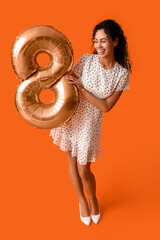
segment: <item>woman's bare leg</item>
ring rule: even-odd
[[[80,176],[82,180],[82,182],[89,196],[89,200],[91,209],[91,214],[95,215],[99,213],[98,202],[96,196],[96,183],[95,178],[93,174],[90,169],[90,162],[89,162],[85,165],[81,165],[83,164],[78,163],[78,171]]]
[[[81,217],[82,215],[84,217],[89,216],[89,209],[87,201],[84,194],[83,186],[81,178],[80,178],[77,166],[77,158],[72,156],[71,153],[71,151],[67,151],[67,155],[69,162],[69,176],[73,186],[76,192],[79,199],[79,200],[81,207]]]

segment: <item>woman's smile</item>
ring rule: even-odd
[[[105,49],[97,49],[97,51],[98,55],[102,55],[105,54]]]

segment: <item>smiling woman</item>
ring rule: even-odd
[[[119,62],[122,66],[129,70],[129,72],[132,72],[131,67],[131,63],[128,52],[128,46],[127,39],[124,35],[123,31],[119,24],[113,20],[110,19],[103,21],[95,26],[94,31],[93,29],[92,40],[93,44],[92,47],[94,46],[95,50],[94,48],[93,54],[99,54],[100,57],[101,55],[98,50],[103,50],[108,46],[112,53],[110,56],[114,56],[114,59]],[[98,43],[103,45],[101,45],[99,46]],[[105,56],[102,53],[103,57]],[[102,63],[104,60],[103,58]]]
[[[96,162],[96,160],[101,158],[102,152],[100,142],[101,132],[101,128],[103,113],[111,110],[121,96],[122,92],[129,89],[129,81],[131,66],[128,57],[127,43],[120,26],[113,20],[106,20],[96,26],[93,31],[93,39],[94,53],[92,54],[86,53],[79,59],[73,67],[72,72],[66,76],[69,80],[70,84],[74,84],[77,88],[79,93],[79,104],[74,114],[65,126],[57,128],[51,130],[50,134],[54,139],[53,143],[60,146],[61,150],[66,151],[69,164],[69,175],[74,188],[79,198],[80,216],[81,221],[87,225],[89,225],[92,219],[94,223],[98,223],[100,218],[100,210],[96,194],[96,183],[95,178],[90,169],[91,162]],[[91,213],[91,219],[90,216],[88,203],[84,194],[83,187],[85,188],[89,196],[89,200]]]
[[[105,32],[104,29],[99,29],[101,30],[97,31],[94,39],[94,46],[96,51],[99,56],[101,65],[106,69],[109,69],[113,67],[116,62],[115,63],[114,54],[114,48],[118,43],[118,39],[117,37],[115,41],[109,41],[111,40],[107,37]]]

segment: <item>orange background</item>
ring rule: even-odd
[[[137,1],[131,2],[123,0],[108,1],[104,0],[99,1],[83,0],[78,2],[70,0],[66,1],[20,1],[16,0],[12,2],[4,1],[2,6],[1,23],[1,144],[1,200],[1,223],[0,238],[4,240],[67,239],[107,239],[111,240],[160,239],[158,228],[160,224],[160,178],[159,125],[160,119],[158,114],[159,110],[159,91],[160,87],[159,76],[159,24],[158,20],[159,12],[158,1]],[[121,25],[128,42],[130,56],[133,63],[130,81],[130,90],[123,93],[120,99],[111,111],[103,115],[101,142],[103,153],[102,158],[90,166],[96,178],[97,186],[97,193],[102,215],[100,222],[96,225],[92,222],[89,227],[84,225],[79,219],[78,199],[69,179],[68,170],[68,160],[66,154],[52,143],[52,139],[49,135],[50,130],[36,129],[23,120],[16,110],[14,103],[14,96],[18,81],[12,67],[10,56],[12,44],[21,31],[34,25],[46,24],[53,26],[67,36],[73,46],[75,62],[85,53],[91,53],[91,37],[94,26],[101,21],[109,18],[113,19]]]

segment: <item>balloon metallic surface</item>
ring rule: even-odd
[[[71,71],[73,64],[73,52],[72,47],[68,39],[60,32],[51,26],[43,25],[37,25],[26,29],[17,36],[13,44],[11,52],[11,60],[14,71],[21,80],[18,85],[15,95],[15,104],[19,113],[27,122],[35,127],[43,129],[59,127],[67,123],[74,113],[78,104],[78,92],[77,87],[69,82],[69,80],[64,76]],[[54,92],[54,97],[52,101],[48,103],[44,103],[40,101],[39,94],[45,89],[49,89]],[[37,61],[37,56],[41,53],[45,53],[49,55],[50,61],[47,66],[40,67]]]

